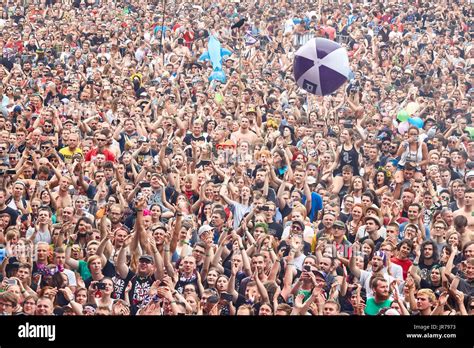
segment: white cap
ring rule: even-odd
[[[204,233],[210,231],[212,231],[214,228],[209,225],[206,224],[206,225],[201,226],[198,231],[198,236],[200,236]]]

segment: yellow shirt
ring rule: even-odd
[[[83,154],[82,149],[78,148],[77,148],[73,151],[72,152],[68,146],[59,150],[59,152],[64,158],[65,163],[67,163],[68,164],[73,162],[73,160],[72,159],[75,154]]]

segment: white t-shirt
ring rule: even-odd
[[[373,275],[373,271],[369,271],[361,270],[360,281],[360,282],[365,289],[367,298],[372,298],[374,297],[373,292],[371,286],[371,279]],[[389,285],[393,280],[397,279],[396,278],[388,274],[386,268],[384,268],[382,273],[384,278],[388,281]]]
[[[51,236],[49,231],[48,230],[44,231],[39,230],[33,242],[36,244],[39,242],[44,242],[48,244],[51,244],[52,242]],[[34,227],[30,227],[27,231],[26,236],[26,238],[28,238],[32,236],[35,231],[35,229]]]
[[[77,284],[76,277],[74,272],[68,269],[64,269],[63,272],[68,278],[68,285],[71,286],[77,286]]]

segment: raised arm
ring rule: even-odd
[[[177,247],[179,232],[181,231],[182,223],[182,218],[183,214],[178,210],[180,210],[179,205],[177,205],[177,209],[175,227],[173,231],[173,232],[170,244],[170,253],[174,253]]]
[[[74,241],[70,235],[65,254],[65,263],[73,270],[78,270],[79,266],[79,261],[72,258],[71,255],[71,248],[74,242]]]
[[[143,220],[143,211],[146,207],[147,205],[145,196],[142,196],[136,203],[135,207],[137,212],[136,215],[135,228],[135,232],[138,236],[138,239],[143,249],[144,248],[145,248],[148,243],[146,232],[144,229]]]
[[[221,187],[219,193],[221,197],[225,200],[227,204],[232,205],[235,203],[235,202],[230,199],[226,193],[226,187],[227,187],[229,183],[230,177],[226,176],[224,182]]]
[[[356,264],[356,255],[359,251],[360,250],[358,241],[353,245],[352,249],[351,258],[350,257],[349,267],[351,272],[355,277],[360,278],[361,272],[361,271],[357,265]]]
[[[261,280],[260,281],[258,270],[256,269],[253,275],[259,292],[261,297],[261,303],[268,302],[269,302],[269,298],[268,293]]]
[[[126,278],[129,272],[129,266],[127,265],[126,258],[126,252],[127,248],[131,241],[132,236],[130,235],[129,235],[125,238],[124,243],[120,249],[117,257],[116,266],[116,271],[119,276],[123,279],[127,279]]]
[[[153,238],[154,237],[150,236],[151,242],[150,244],[154,260],[155,268],[154,277],[155,275],[156,280],[160,281],[163,279],[164,275],[164,264],[163,259],[157,248]]]
[[[283,288],[281,292],[281,296],[287,301],[289,296],[290,296],[292,289],[293,278],[296,272],[296,269],[294,263],[294,256],[295,252],[292,250],[290,250],[289,257],[288,255],[283,284]]]

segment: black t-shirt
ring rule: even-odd
[[[177,284],[176,282],[175,288],[179,293],[183,294],[185,285],[192,284],[194,284],[196,288],[197,289],[198,289],[197,276],[197,271],[193,271],[195,272],[190,276],[192,277],[187,278],[181,273],[179,274],[179,278]]]
[[[341,200],[348,194],[350,187],[349,185],[343,185],[341,189],[338,194],[338,195]]]
[[[429,280],[429,276],[431,272],[431,269],[436,266],[437,267],[441,266],[436,262],[430,265],[427,265],[424,263],[425,262],[420,260],[419,264],[419,268],[421,272],[421,278],[427,281]]]
[[[22,15],[14,15],[16,14],[12,15],[11,17],[14,21],[17,25],[21,19],[25,17]]]
[[[102,269],[102,273],[103,273],[105,277],[113,278],[116,274],[115,265],[108,260],[107,261],[105,265]]]
[[[283,209],[280,210],[280,212],[282,216],[283,219],[291,213],[292,209],[288,204],[286,204]]]
[[[84,280],[85,288],[87,289],[89,288],[92,281],[94,281],[92,277],[87,278],[89,279]],[[104,277],[103,277],[98,281],[100,282],[102,281]]]
[[[132,287],[129,294],[129,298],[131,303],[131,314],[135,315],[140,307],[141,307],[142,303],[147,296],[152,285],[156,280],[156,279],[153,273],[151,276],[141,277],[137,275],[133,275],[130,281],[132,282]]]
[[[474,295],[474,280],[469,280],[471,281],[464,279],[460,279],[459,285],[458,286],[458,290],[462,291],[464,294],[469,295]]]
[[[187,145],[191,145],[191,144],[193,141],[198,142],[204,142],[209,141],[209,137],[204,137],[204,135],[202,134],[197,137],[192,134],[193,133],[187,133],[183,140]]]
[[[380,236],[377,240],[373,241],[375,245],[375,250],[377,250],[379,249],[381,244],[384,242],[384,238]],[[363,243],[367,238],[368,240],[369,236],[365,236],[367,237],[364,237],[360,239],[360,243]]]
[[[421,279],[420,282],[420,288],[427,288],[432,290],[435,291],[439,288],[443,286],[442,285],[441,283],[438,285],[434,285],[431,281],[423,279]]]
[[[134,277],[134,274],[130,269],[125,279],[121,278],[117,272],[112,278],[112,280],[114,284],[114,289],[113,298],[118,299],[124,299],[125,291],[126,288],[131,279]]]

